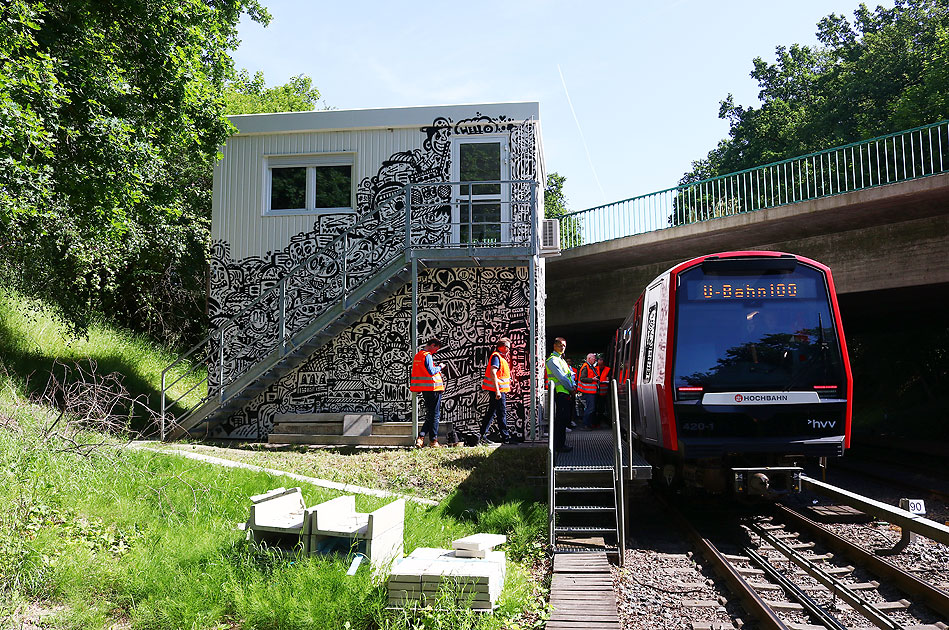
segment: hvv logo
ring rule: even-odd
[[[814,419],[808,419],[807,424],[812,428],[831,428],[835,427],[837,420],[828,420],[826,421]]]

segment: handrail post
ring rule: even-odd
[[[161,396],[160,419],[160,441],[165,442],[166,432],[166,374],[164,370],[161,375],[161,390],[162,394]]]
[[[348,256],[348,232],[344,232],[342,236],[342,259],[341,263],[342,279],[342,294],[343,308],[347,308],[348,284],[348,266],[347,262]]]
[[[279,290],[278,321],[279,346],[281,355],[286,353],[286,275],[278,283]]]
[[[549,542],[551,546],[555,546],[555,491],[554,468],[554,426],[556,417],[555,404],[555,393],[556,383],[551,379],[547,381],[548,395],[547,425],[548,427],[548,518]]]
[[[418,265],[416,256],[412,255],[411,260],[412,290],[412,307],[410,329],[410,335],[411,351],[413,354],[418,351],[418,331],[417,327],[418,307]],[[419,428],[418,405],[418,396],[416,392],[412,392],[412,435],[413,441],[418,435]],[[430,439],[437,439],[437,436],[430,436]]]
[[[411,184],[406,184],[404,187],[406,215],[405,226],[406,233],[405,234],[405,248],[407,252],[411,249],[411,217],[412,213],[411,202]]]
[[[225,375],[224,360],[224,327],[222,326],[219,333],[219,350],[218,354],[219,368],[219,399],[222,403],[224,399],[224,379]]]
[[[618,565],[623,567],[625,552],[625,534],[626,530],[625,515],[625,500],[623,466],[623,459],[621,447],[621,435],[619,427],[619,409],[617,383],[615,379],[611,379],[612,412],[614,449],[614,479],[615,489],[617,537]]]

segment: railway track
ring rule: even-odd
[[[949,617],[949,594],[890,563],[846,541],[799,514],[778,505],[765,513],[723,514],[721,518],[711,519],[708,510],[698,513],[681,510],[666,499],[660,499],[709,565],[726,583],[730,592],[739,599],[745,612],[757,622],[757,627],[775,630],[802,630],[868,628],[919,630],[947,630]],[[814,553],[818,543],[830,551]]]

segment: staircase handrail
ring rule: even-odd
[[[548,517],[549,539],[551,546],[555,546],[555,490],[554,467],[554,427],[556,415],[555,406],[555,394],[556,382],[552,379],[548,379],[547,383],[548,393],[547,397],[548,401],[547,421],[548,435]]]
[[[612,424],[614,447],[614,485],[616,512],[617,542],[618,564],[621,568],[624,564],[625,548],[625,503],[623,459],[619,421],[619,407],[617,381],[614,377],[611,381],[612,409]]]

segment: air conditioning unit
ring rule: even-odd
[[[540,254],[545,257],[554,256],[559,256],[561,252],[559,221],[556,219],[542,219],[541,232]]]

